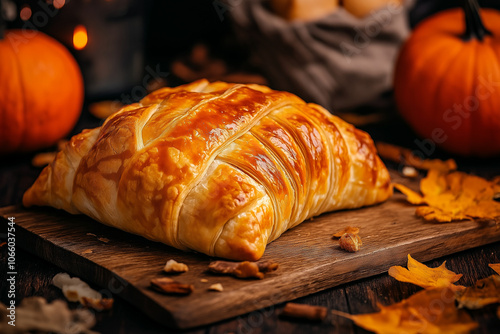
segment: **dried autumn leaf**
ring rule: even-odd
[[[412,204],[418,205],[423,204],[425,204],[425,199],[421,195],[407,187],[401,184],[394,183],[393,186],[402,193],[407,196],[407,201]]]
[[[160,278],[155,278],[150,281],[150,285],[153,290],[167,294],[182,295],[187,295],[191,294],[194,290],[194,286],[192,284],[188,284],[182,283],[166,277],[162,277]]]
[[[460,308],[465,307],[469,309],[478,309],[490,304],[496,303],[500,302],[500,276],[496,275],[491,275],[491,276],[477,281],[474,286],[467,288],[461,291],[457,292],[456,299],[458,303]]]
[[[500,275],[500,263],[496,263],[494,264],[489,264],[489,267],[493,269],[496,273]]]
[[[409,149],[386,143],[382,142],[377,142],[376,147],[379,154],[382,158],[398,163],[403,163],[407,166],[409,166],[424,170],[429,170],[433,169],[436,170],[445,171],[456,170],[457,168],[456,162],[452,159],[444,161],[439,159],[423,159],[416,155]]]
[[[11,334],[34,332],[39,333],[78,333],[97,334],[90,329],[96,324],[96,319],[94,314],[88,310],[79,308],[78,309],[70,310],[66,302],[62,300],[55,300],[49,303],[42,297],[35,296],[24,298],[19,305],[16,305],[14,319],[11,314],[6,305],[0,303],[0,333]],[[16,320],[14,323],[12,319]]]
[[[454,290],[462,289],[464,287],[452,285],[462,277],[462,274],[457,274],[445,268],[446,261],[442,263],[442,265],[436,268],[431,268],[415,260],[408,253],[408,260],[407,269],[400,266],[393,266],[388,270],[389,275],[399,281],[411,283],[419,286],[423,288],[442,287],[449,287]]]
[[[465,311],[457,308],[453,297],[454,293],[452,289],[446,287],[444,288],[435,288],[423,290],[400,302],[389,306],[385,306],[379,305],[380,311],[375,313],[356,315],[342,315],[352,320],[359,326],[376,333],[393,334],[405,333],[406,334],[424,334],[428,333],[439,334],[450,334],[467,333],[478,326]]]
[[[276,270],[279,266],[279,264],[269,260],[265,261],[253,262],[245,261],[241,262],[221,261],[214,261],[209,264],[209,271],[218,274],[232,275],[238,278],[254,278],[263,279],[265,274]]]
[[[496,180],[492,181],[488,181],[480,177],[471,175],[461,172],[447,172],[431,169],[426,177],[420,182],[420,188],[422,195],[400,184],[394,184],[394,187],[407,196],[408,202],[418,205],[425,204],[425,206],[421,206],[416,209],[416,215],[430,221],[435,220],[439,222],[449,222],[455,220],[474,219],[472,218],[500,220],[500,203],[494,200],[494,195],[500,192],[500,185]]]
[[[332,238],[337,239],[342,237],[345,233],[349,233],[355,235],[359,233],[359,228],[357,227],[348,226],[343,229],[337,232],[332,235]]]

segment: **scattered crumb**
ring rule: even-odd
[[[203,278],[199,280],[201,281],[199,282],[206,283],[208,282],[208,279]]]
[[[110,240],[106,238],[100,237],[102,238],[98,238],[99,241],[106,243],[108,243]]]
[[[348,252],[355,252],[359,251],[360,247],[362,244],[361,238],[356,234],[346,233],[345,232],[340,239],[339,243],[340,247]]]
[[[114,299],[110,298],[92,299],[93,298],[82,297],[82,302],[81,300],[82,305],[86,306],[87,307],[95,309],[93,310],[101,311],[108,310],[112,309],[114,303]]]
[[[61,289],[66,298],[70,301],[73,302],[79,301],[82,302],[82,297],[85,297],[95,299],[100,299],[103,297],[100,293],[93,289],[86,283],[76,277],[71,278],[67,273],[59,273],[53,277],[52,284]]]
[[[168,260],[170,261],[167,261],[163,269],[164,272],[169,273],[180,273],[187,272],[189,269],[187,265],[183,263],[179,263],[176,261],[172,259]]]
[[[93,253],[93,250],[91,249],[87,249],[85,250],[80,254],[88,254]]]
[[[86,235],[91,236],[97,237],[97,235],[92,233],[86,233]]]
[[[414,178],[418,177],[419,173],[417,169],[411,166],[404,166],[401,172],[401,174],[405,177],[410,178]]]
[[[83,306],[91,307],[99,311],[111,309],[113,304],[113,298],[102,298],[101,293],[93,289],[86,283],[76,277],[71,277],[66,273],[58,273],[52,280],[52,284],[61,289],[67,300],[73,302],[80,302]]]
[[[207,289],[211,291],[216,291],[221,292],[223,291],[223,287],[222,284],[218,283],[214,284],[213,284]]]

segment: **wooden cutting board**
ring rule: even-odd
[[[203,255],[183,252],[103,225],[83,216],[75,216],[50,208],[25,209],[16,205],[0,209],[1,217],[15,217],[17,246],[33,253],[59,266],[69,273],[100,286],[104,296],[119,295],[159,322],[171,327],[186,328],[204,325],[243,314],[358,279],[386,272],[391,265],[405,265],[409,253],[419,261],[427,261],[435,258],[500,240],[500,229],[494,222],[482,223],[467,221],[443,224],[429,223],[414,216],[415,207],[407,204],[402,195],[396,194],[388,201],[380,205],[361,209],[326,214],[306,222],[287,232],[268,247],[263,258],[274,260],[280,264],[279,270],[269,274],[262,280],[244,280],[207,273],[207,267],[212,259]],[[179,275],[174,279],[195,285],[195,292],[188,296],[178,297],[158,294],[149,288],[151,278],[166,276],[161,272],[165,262],[172,258],[189,266],[189,272]],[[363,245],[358,253],[348,253],[340,249],[337,241],[330,239],[333,233],[348,225],[359,227]],[[222,283],[224,292],[215,292],[206,290],[212,283]],[[415,183],[403,180],[407,185],[417,188]]]

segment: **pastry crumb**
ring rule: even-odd
[[[167,261],[163,269],[164,272],[169,273],[180,273],[187,272],[189,269],[187,265],[183,263],[179,263],[176,261],[172,259],[168,260],[170,261]]]
[[[66,273],[59,273],[53,277],[52,282],[53,285],[61,289],[67,300],[73,302],[79,302],[86,307],[90,307],[98,311],[109,310],[113,307],[113,298],[103,298],[101,293],[91,288],[88,284],[76,277],[71,277]]]
[[[355,252],[359,251],[360,247],[362,244],[361,238],[356,234],[346,233],[345,232],[340,239],[339,243],[340,247],[348,252]]]
[[[211,291],[216,291],[221,292],[223,291],[223,287],[222,284],[218,283],[214,284],[213,284],[207,289]]]
[[[411,166],[404,166],[401,171],[401,173],[404,177],[409,178],[414,178],[418,177],[419,173],[417,169]]]

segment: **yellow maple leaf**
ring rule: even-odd
[[[496,178],[492,181],[488,181],[480,177],[456,171],[453,172],[431,169],[425,178],[420,181],[420,194],[400,184],[394,184],[394,187],[404,194],[409,202],[416,205],[424,205],[416,208],[416,215],[422,217],[427,220],[434,220],[440,222],[449,222],[455,220],[473,219],[475,218],[496,220],[500,219],[500,203],[495,201],[494,198],[500,191],[500,178]]]
[[[452,284],[456,282],[462,277],[462,274],[457,274],[445,268],[446,261],[442,263],[442,265],[436,268],[430,268],[412,258],[410,254],[408,254],[408,260],[407,269],[400,266],[393,266],[388,270],[389,275],[399,281],[411,283],[419,286],[423,288],[440,287],[449,287],[454,290],[460,289],[464,288],[461,286],[456,286]]]
[[[423,290],[400,302],[389,306],[385,306],[379,305],[380,311],[375,313],[356,315],[352,315],[340,314],[352,320],[359,326],[376,333],[393,334],[399,334],[403,333],[408,334],[431,334],[452,334],[468,333],[479,325],[463,310],[459,309],[455,306],[454,291],[447,287],[442,287]]]
[[[416,192],[405,186],[404,185],[395,183],[393,186],[402,193],[407,196],[407,201],[412,204],[418,205],[423,204],[425,204],[425,200],[423,196],[422,196]]]
[[[494,264],[489,264],[489,267],[493,269],[496,273],[500,275],[500,263],[496,263]]]
[[[468,287],[461,291],[457,291],[456,298],[460,308],[465,307],[469,309],[478,309],[490,304],[496,303],[500,302],[500,275],[491,275],[491,276],[477,281],[474,286]]]

